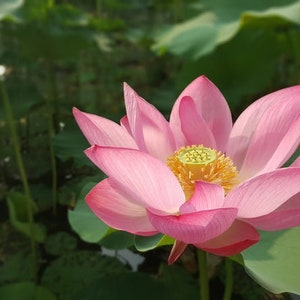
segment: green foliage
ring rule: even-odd
[[[18,282],[20,283],[15,283],[0,287],[0,297],[1,299],[22,300],[55,300],[57,299],[53,293],[49,290],[44,287],[40,286],[36,286],[34,283],[30,282]]]
[[[106,299],[117,300],[121,297],[125,300],[135,299],[138,295],[142,295],[143,299],[148,300],[154,299],[160,297],[167,300],[172,298],[168,295],[168,291],[163,285],[153,278],[148,275],[141,273],[130,273],[126,274],[122,274],[116,275],[109,277],[103,277],[96,282],[89,286],[87,288],[77,295],[76,300],[85,299],[89,300],[96,299]]]
[[[62,161],[66,161],[70,159],[74,159],[74,165],[77,167],[81,167],[89,164],[88,160],[85,156],[83,152],[87,147],[88,149],[88,144],[85,139],[83,135],[77,130],[74,129],[70,130],[68,126],[67,129],[62,131],[56,135],[53,139],[53,145],[55,149],[56,156]]]
[[[216,46],[225,42],[232,38],[236,33],[238,26],[237,22],[226,24],[216,24],[215,21],[216,18],[214,14],[207,12],[209,13],[202,14],[182,24],[172,26],[170,30],[163,33],[157,37],[158,42],[152,48],[160,54],[164,54],[168,50],[177,55],[183,54],[194,59],[198,58],[213,51]]]
[[[227,98],[233,111],[240,110],[258,98],[255,92],[271,85],[274,80],[273,75],[276,71],[278,67],[278,63],[282,54],[282,45],[278,43],[278,38],[274,32],[261,30],[242,29],[232,40],[216,49],[216,51],[205,57],[201,58],[195,62],[190,62],[183,67],[181,73],[177,78],[178,82],[190,82],[198,73],[205,74],[217,85]],[[219,72],[220,69],[225,70],[226,74]],[[254,95],[253,99],[249,99],[249,95]],[[244,98],[245,104],[240,100]],[[272,48],[267,47],[272,44]],[[248,62],[256,62],[252,64]]]
[[[261,232],[261,239],[259,243],[242,252],[246,269],[249,275],[257,281],[261,285],[274,293],[291,292],[291,293],[300,294],[299,281],[299,270],[300,266],[299,257],[300,242],[299,238],[300,228],[296,227],[297,228],[274,232]]]
[[[63,300],[74,299],[84,289],[94,282],[99,282],[103,278],[109,278],[114,275],[124,273],[126,270],[123,264],[114,258],[101,256],[99,252],[91,251],[76,251],[78,252],[68,253],[61,256],[51,263],[45,271],[41,279],[43,286],[47,287],[52,291],[57,294],[59,299],[65,299]]]
[[[26,196],[19,193],[15,193],[11,192],[8,196],[7,201],[9,212],[10,220],[12,224],[16,229],[30,237],[31,237],[33,232],[33,238],[37,241],[42,243],[45,239],[46,234],[45,231],[45,227],[41,224],[36,223],[30,224],[30,222],[27,211],[28,211],[27,205],[27,201]]]
[[[117,250],[128,248],[134,245],[134,237],[133,235],[126,232],[120,231],[113,231],[115,232],[108,233],[108,235],[101,239],[100,244],[103,246],[108,249]]]
[[[101,238],[105,236],[109,228],[106,224],[105,224],[98,218],[93,213],[89,208],[86,203],[84,199],[89,190],[96,184],[94,183],[88,183],[83,187],[75,208],[74,210],[69,210],[68,215],[69,221],[74,231],[78,233],[82,240],[93,243],[98,242]]]
[[[8,223],[2,223],[0,227],[0,251],[1,255],[0,276],[0,284],[4,285],[16,282],[31,281],[33,272],[33,266],[31,263],[30,255],[31,255],[28,241],[25,235],[15,230],[12,225]]]
[[[162,234],[158,234],[156,235],[147,237],[141,236],[135,236],[134,242],[135,240],[135,245],[136,249],[143,252],[144,251],[148,251],[156,248],[157,247],[165,245],[170,245],[174,243],[174,239],[171,238]]]
[[[155,50],[162,53],[168,50],[177,55],[185,55],[194,59],[199,58],[211,52],[218,46],[229,41],[242,29],[247,26],[257,27],[288,28],[292,23],[299,24],[300,4],[296,2],[289,5],[287,2],[278,1],[266,2],[259,1],[247,2],[228,1],[214,1],[211,2],[203,1],[204,12],[192,19],[171,27],[159,35],[156,39],[157,41],[153,48]],[[261,19],[268,19],[265,23],[261,22]]]
[[[24,1],[20,0],[2,0],[0,4],[0,10],[1,12],[0,17],[1,19],[5,17],[5,18],[9,18],[13,16],[15,16],[15,14],[23,4]]]
[[[267,295],[269,293],[263,289],[250,277],[248,275],[245,271],[243,264],[235,263],[234,262],[233,266],[234,277],[233,294],[242,296],[242,299],[249,300],[265,299],[269,299]],[[218,267],[218,271],[217,275],[221,282],[225,285],[226,276],[225,271],[225,258],[222,264]],[[243,261],[242,257],[240,261]]]
[[[193,300],[194,299],[198,299],[198,293],[199,293],[196,280],[185,270],[176,265],[169,266],[162,264],[159,270],[159,280],[164,283],[170,293],[169,298],[174,300],[187,299]]]
[[[140,296],[137,295],[143,295],[143,299],[152,299],[159,298],[167,300],[188,299],[195,300],[193,299],[198,299],[198,292],[197,283],[195,279],[181,268],[177,266],[171,266],[161,265],[157,279],[144,273],[131,273],[133,272],[119,274],[101,278],[96,282],[89,286],[79,294],[75,299],[120,299],[120,295],[122,295],[122,299],[134,299]]]
[[[164,30],[156,36],[153,48],[159,54],[170,52],[183,58],[184,62],[175,79],[180,90],[189,82],[200,74],[205,74],[218,86],[225,95],[236,116],[248,104],[264,91],[288,85],[296,84],[298,80],[299,53],[298,49],[300,41],[299,29],[300,11],[300,1],[254,1],[250,2],[227,0],[229,1],[202,1],[202,12],[193,18]]]
[[[77,239],[69,233],[67,232],[58,232],[48,236],[45,242],[45,249],[49,254],[57,256],[62,255],[76,249],[77,247]]]
[[[124,1],[120,0],[58,1],[48,0],[1,0],[0,5],[0,61],[6,68],[4,82],[13,114],[13,120],[32,197],[29,201],[34,212],[33,221],[28,214],[27,200],[22,191],[22,182],[14,155],[11,135],[4,110],[0,106],[0,206],[1,212],[0,231],[0,299],[120,299],[134,299],[142,293],[144,299],[194,299],[198,296],[196,279],[187,270],[196,269],[194,259],[191,263],[193,267],[189,268],[183,258],[180,264],[172,266],[160,265],[161,260],[165,261],[170,247],[159,247],[173,244],[174,240],[160,234],[148,237],[140,237],[111,229],[92,213],[84,199],[89,190],[104,177],[82,153],[89,146],[75,122],[71,112],[74,106],[91,113],[102,115],[118,122],[125,113],[123,101],[122,82],[127,82],[168,117],[173,103],[183,88],[198,75],[204,74],[216,84],[227,98],[235,118],[243,108],[263,94],[299,82],[300,50],[300,2],[291,0],[257,0],[253,1],[221,0]],[[298,248],[297,229],[276,233],[262,233],[262,242],[242,253],[246,268],[250,275],[263,286],[276,292],[289,291],[300,293],[296,283],[298,264],[296,260]],[[150,251],[158,247],[154,263],[150,258],[151,271],[131,273],[118,259],[99,255],[101,247],[117,250],[134,247],[147,259]],[[38,246],[34,256],[28,238],[33,230],[34,240]],[[241,289],[239,295],[248,300],[247,291]],[[35,255],[37,270],[31,262]],[[293,160],[300,155],[296,150]],[[287,266],[282,264],[288,256]],[[280,270],[289,268],[288,274]]]

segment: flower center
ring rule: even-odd
[[[238,182],[238,172],[231,159],[221,152],[210,148],[205,147],[202,145],[193,145],[191,146],[183,147],[171,154],[167,160],[167,164],[176,176],[182,187],[187,200],[191,197],[194,191],[195,181],[200,180],[215,183],[221,185],[227,194]]]
[[[204,165],[212,162],[217,159],[216,158],[217,156],[215,151],[209,148],[198,146],[192,147],[194,146],[190,147],[187,147],[182,149],[178,154],[178,159],[179,159],[181,163],[188,165]]]

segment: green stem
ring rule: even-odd
[[[102,10],[102,0],[96,0],[96,14],[99,18],[101,16]]]
[[[53,208],[53,212],[56,213],[57,207],[57,181],[58,183],[57,168],[55,154],[53,143],[53,139],[55,135],[55,126],[53,118],[54,118],[54,110],[57,106],[57,93],[55,81],[55,76],[51,62],[49,62],[47,70],[47,84],[48,92],[46,96],[46,100],[48,116],[48,128],[49,146],[50,158],[52,174],[52,194]]]
[[[36,281],[37,269],[38,265],[37,256],[37,252],[35,240],[34,223],[32,200],[31,194],[27,177],[20,148],[19,140],[17,132],[15,125],[12,111],[6,89],[3,75],[0,78],[0,84],[1,94],[3,102],[5,113],[10,131],[17,164],[19,171],[26,198],[27,217],[28,219],[30,233],[31,251],[32,260],[34,273],[33,276]]]
[[[209,300],[209,283],[208,272],[207,257],[207,253],[199,249],[197,249],[198,263],[199,278],[200,298],[202,300]]]
[[[226,271],[225,280],[225,289],[223,297],[223,300],[230,300],[232,295],[233,285],[234,282],[233,277],[233,267],[231,259],[227,258],[225,260],[225,273]]]

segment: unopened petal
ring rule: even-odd
[[[145,208],[132,202],[122,195],[115,187],[113,183],[110,179],[105,179],[96,185],[86,196],[86,202],[93,212],[104,222],[112,228],[129,232],[134,234],[147,236],[156,234],[157,232],[148,219]]]
[[[130,148],[137,149],[137,145],[132,137],[126,130],[116,123],[110,120],[96,115],[83,112],[76,108],[73,108],[73,113],[76,120],[81,130],[91,145],[95,145],[112,146]]]
[[[86,155],[105,173],[114,180],[128,197],[135,200],[141,205],[157,210],[158,213],[165,214],[174,213],[178,212],[180,206],[184,203],[185,197],[182,188],[171,170],[162,162],[141,151],[129,149],[106,147],[102,147],[95,145],[85,151]]]

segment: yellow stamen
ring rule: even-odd
[[[194,145],[192,146],[183,147],[168,157],[167,164],[179,181],[185,193],[186,199],[187,200],[192,196],[194,189],[195,181],[200,180],[215,183],[221,185],[224,189],[225,193],[228,193],[238,182],[238,172],[230,157],[225,156],[222,152],[210,148],[204,147],[201,145]]]

